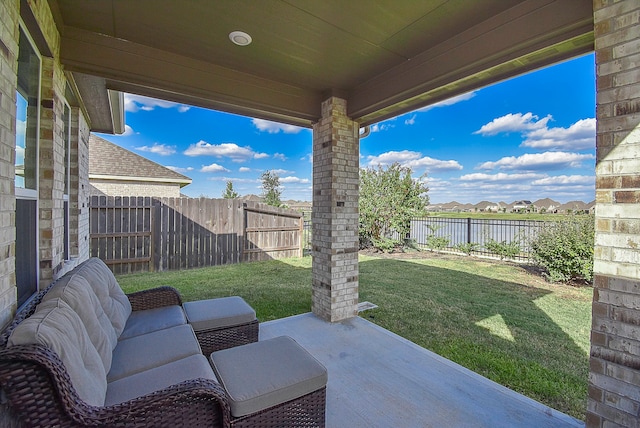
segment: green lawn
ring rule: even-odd
[[[549,284],[517,265],[470,258],[421,253],[419,258],[403,259],[360,256],[360,300],[378,304],[379,308],[362,313],[363,317],[416,343],[491,379],[570,415],[583,419],[586,405],[591,304],[591,289]],[[164,284],[178,288],[186,301],[239,294],[255,308],[259,319],[265,321],[310,311],[311,301],[311,258],[296,259],[251,263],[175,272],[134,274],[119,276],[118,280],[127,293]]]

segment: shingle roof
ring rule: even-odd
[[[114,179],[126,177],[130,179],[134,177],[142,181],[149,179],[156,181],[179,182],[181,187],[193,182],[190,178],[132,152],[91,133],[89,140],[89,172],[90,176],[112,176]]]

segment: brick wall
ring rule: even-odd
[[[315,314],[322,318],[333,322],[352,317],[357,315],[358,293],[358,223],[359,167],[359,126],[346,116],[346,101],[333,97],[322,103],[322,119],[313,127],[313,204],[312,217],[313,237],[312,292],[313,296],[312,309]]]
[[[0,326],[5,325],[11,318],[16,308],[15,247],[15,195],[14,191],[15,169],[15,145],[17,65],[19,29],[18,25],[19,7],[19,0],[0,1],[0,196]]]
[[[89,144],[90,130],[86,119],[81,115],[77,115],[78,123],[78,127],[77,131],[71,131],[78,137],[77,157],[78,167],[77,186],[72,186],[72,195],[77,191],[77,201],[78,207],[76,212],[72,211],[70,216],[77,216],[77,240],[72,238],[72,245],[77,245],[77,253],[72,249],[71,254],[76,255],[80,262],[89,258],[90,252],[89,246],[90,244],[89,239],[90,227],[89,223],[90,209],[89,158]],[[73,234],[74,229],[72,226],[71,230]]]
[[[587,425],[594,427],[621,426],[638,427],[640,411],[640,163],[640,3],[633,0],[614,1],[594,0],[595,41],[597,72],[597,155],[596,178],[596,233],[594,271],[595,275]]]
[[[97,196],[128,196],[163,197],[172,197],[176,198],[180,197],[180,188],[179,184],[172,184],[145,182],[123,181],[122,182],[92,179],[90,183],[92,187],[91,194]]]

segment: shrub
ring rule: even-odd
[[[468,255],[472,255],[470,254],[477,249],[478,245],[477,243],[460,243],[455,246],[455,248],[459,251],[464,253]]]
[[[513,258],[520,254],[520,244],[516,241],[512,241],[508,243],[504,240],[500,242],[493,239],[489,239],[489,241],[485,243],[485,248],[490,252],[495,254],[499,256],[502,261],[505,258]]]
[[[376,169],[368,168],[360,170],[359,208],[359,238],[361,248],[370,245],[385,251],[395,246],[402,246],[404,239],[410,232],[411,219],[426,216],[426,208],[429,200],[427,194],[428,189],[424,183],[424,176],[417,179],[412,178],[412,168],[402,166],[397,162],[385,168],[380,166]],[[394,235],[402,238],[393,240]]]
[[[433,235],[429,235],[426,239],[426,246],[432,250],[442,250],[448,246],[450,242],[450,237],[440,237]]]
[[[445,248],[449,245],[450,241],[450,236],[436,236],[437,231],[442,228],[442,226],[428,225],[427,226],[432,233],[428,236],[427,236],[425,245],[432,250],[437,250],[437,251],[441,250]]]
[[[564,281],[575,279],[583,279],[590,282],[593,278],[593,259],[595,230],[594,223],[594,216],[589,215],[585,216],[572,216],[568,219],[551,224],[541,229],[530,244],[535,263],[544,268],[547,272],[548,279],[553,282]]]

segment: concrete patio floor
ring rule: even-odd
[[[327,390],[327,427],[533,427],[537,428],[584,427],[582,422],[508,389],[425,349],[360,317],[334,324],[325,322],[309,313],[260,324],[260,340],[282,335],[290,336],[303,346],[327,368],[329,375]]]

